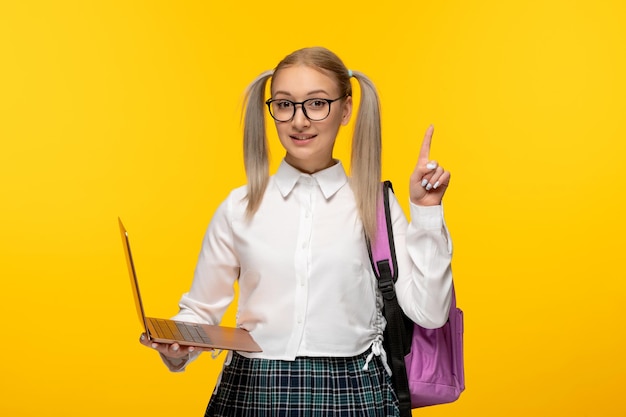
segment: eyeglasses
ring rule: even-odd
[[[270,114],[277,122],[286,122],[292,120],[296,113],[297,105],[301,105],[304,116],[312,121],[320,121],[325,119],[329,116],[331,108],[331,103],[345,98],[347,94],[335,99],[313,98],[305,100],[301,102],[296,102],[285,99],[273,99],[271,98],[266,101]]]

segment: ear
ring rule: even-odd
[[[348,96],[345,100],[343,105],[342,116],[342,120],[341,124],[342,126],[346,126],[349,122],[351,118],[352,110],[352,96]]]

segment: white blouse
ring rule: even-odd
[[[353,193],[341,163],[311,175],[303,173],[283,161],[275,175],[271,177],[258,211],[250,221],[246,217],[246,186],[235,189],[216,211],[204,237],[191,289],[179,300],[180,311],[173,319],[218,324],[234,296],[234,285],[238,280],[239,294],[236,325],[249,331],[264,352],[257,353],[239,352],[246,357],[291,360],[299,356],[355,356],[370,348],[380,354],[384,320],[381,314],[381,303]],[[450,236],[444,224],[442,206],[424,207],[410,205],[411,220],[409,224],[393,193],[390,199],[396,253],[399,273],[396,289],[400,305],[407,315],[423,327],[439,327],[446,322],[450,302],[452,278],[450,263],[452,251]],[[184,366],[173,366],[166,361],[171,370],[183,370]]]

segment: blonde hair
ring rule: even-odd
[[[244,163],[248,179],[247,200],[247,215],[251,218],[260,206],[269,177],[269,155],[267,137],[265,127],[265,92],[267,81],[277,72],[284,68],[295,65],[304,65],[321,70],[336,80],[341,94],[352,96],[351,75],[360,83],[361,96],[353,132],[351,162],[351,179],[350,184],[354,192],[358,210],[367,239],[374,240],[376,232],[376,210],[380,194],[382,141],[381,136],[380,108],[378,95],[372,81],[361,72],[348,70],[339,57],[327,49],[320,47],[299,49],[285,57],[273,71],[267,71],[258,76],[247,88],[244,101]]]

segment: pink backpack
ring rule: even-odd
[[[426,329],[414,323],[404,315],[397,301],[394,284],[397,278],[397,265],[390,217],[389,200],[389,191],[393,191],[390,181],[384,181],[383,186],[383,204],[379,205],[377,240],[370,243],[370,257],[374,272],[378,279],[378,286],[384,299],[384,313],[387,323],[384,336],[385,340],[385,347],[393,374],[392,379],[400,404],[401,416],[410,416],[412,408],[422,407],[452,402],[458,399],[465,387],[463,349],[463,313],[456,305],[456,298],[453,286],[452,299],[448,320],[443,327],[436,329]]]

